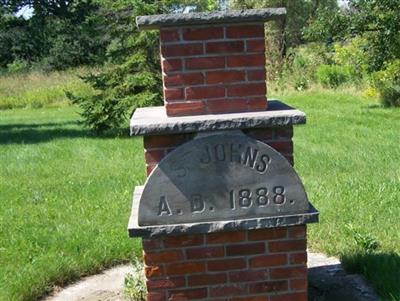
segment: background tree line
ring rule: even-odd
[[[81,65],[91,65],[102,66],[99,71],[84,78],[96,91],[90,96],[82,96],[69,92],[70,99],[81,106],[87,124],[99,132],[119,126],[130,114],[134,107],[161,104],[161,83],[157,32],[138,32],[135,25],[135,16],[140,15],[179,12],[186,10],[203,11],[219,9],[224,1],[212,0],[159,1],[131,0],[0,0],[0,67],[5,73],[35,68],[46,71],[63,69]],[[267,24],[267,51],[269,78],[278,88],[285,89],[289,86],[298,90],[306,89],[314,82],[333,88],[348,83],[358,85],[368,83],[369,94],[379,94],[386,105],[400,105],[400,0],[349,0],[346,7],[339,7],[336,0],[232,0],[227,2],[229,9],[276,7],[286,7],[288,14],[284,21]],[[32,16],[28,18],[15,15],[28,6],[32,11]]]

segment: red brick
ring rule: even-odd
[[[169,275],[180,275],[187,274],[204,272],[205,270],[205,264],[201,262],[184,262],[182,263],[175,263],[166,265],[166,273]]]
[[[294,291],[302,291],[307,290],[308,286],[308,283],[307,278],[304,278],[300,279],[291,279],[290,282],[290,289]]]
[[[293,142],[290,140],[286,141],[274,141],[268,142],[268,146],[269,145],[276,150],[281,153],[289,154],[293,153]]]
[[[164,292],[149,292],[147,295],[147,301],[167,301],[166,296]]]
[[[265,97],[253,97],[249,99],[248,100],[248,110],[251,111],[262,111],[267,109],[268,107],[267,99]]]
[[[155,163],[155,164],[159,162],[165,155],[165,150],[146,150],[145,153],[145,157],[146,163],[150,164]]]
[[[211,247],[193,248],[187,249],[186,252],[187,259],[193,259],[221,257],[224,256],[224,247],[220,246],[222,247]]]
[[[265,51],[265,41],[264,39],[261,39],[257,40],[247,40],[246,42],[247,48],[247,52],[260,52],[264,53]]]
[[[208,108],[209,112],[214,114],[217,113],[222,113],[239,112],[243,112],[247,111],[247,100],[245,99],[214,99],[212,100],[208,100],[207,103]]]
[[[169,301],[179,301],[188,300],[201,299],[207,297],[207,288],[197,288],[199,289],[194,289],[176,290],[170,291],[169,296]]]
[[[164,275],[164,267],[161,265],[157,266],[145,266],[144,271],[145,269],[145,274],[146,278],[154,278],[159,277],[163,275]]]
[[[307,252],[300,252],[302,253],[298,253],[290,254],[289,257],[289,263],[292,264],[306,264],[307,262]]]
[[[277,239],[286,238],[287,234],[286,228],[273,228],[269,229],[265,229],[253,230],[249,231],[248,235],[248,239],[251,240],[270,240]],[[272,131],[268,129],[256,129],[251,131],[254,133],[260,133],[257,137],[259,140],[261,135],[266,136],[272,135]],[[261,131],[265,131],[264,133]]]
[[[255,293],[275,292],[286,291],[288,290],[288,284],[286,280],[281,280],[283,281],[267,281],[249,284],[249,290],[250,294]]]
[[[145,252],[144,256],[144,260],[147,265],[154,265],[152,264],[171,262],[178,261],[183,259],[183,255],[181,250],[168,250],[170,251],[154,252]]]
[[[211,287],[210,286],[209,291],[210,297],[223,297],[248,294],[247,293],[247,285],[239,284],[234,284],[232,285],[217,286]]]
[[[147,175],[151,175],[150,174],[152,171],[156,166],[157,165],[146,165],[146,171]]]
[[[270,297],[270,301],[308,301],[308,297],[306,292],[302,293],[290,293],[279,295],[274,295]]]
[[[184,89],[180,88],[167,88],[165,89],[164,90],[164,97],[165,101],[178,100],[183,100],[184,98]]]
[[[253,268],[268,267],[275,266],[279,266],[287,264],[287,259],[286,254],[274,254],[270,255],[267,255],[257,256],[250,259],[250,266]]]
[[[275,139],[289,139],[293,137],[293,128],[292,126],[288,126],[288,127],[277,128],[275,131]]]
[[[224,273],[221,273],[217,274],[210,274],[190,275],[188,277],[188,286],[212,285],[224,283],[227,281],[227,275]]]
[[[227,38],[235,38],[256,37],[264,37],[264,24],[259,24],[261,25],[246,25],[228,26],[227,29]]]
[[[266,72],[263,68],[262,70],[248,70],[247,73],[247,77],[249,81],[265,81],[266,79]]]
[[[159,148],[163,147],[164,148],[168,147],[181,145],[183,143],[187,141],[187,136],[183,134],[173,134],[171,135],[158,135],[144,136],[144,148]],[[150,242],[158,241],[160,240],[152,239],[148,239],[145,241],[152,241]]]
[[[225,95],[225,88],[220,86],[218,87],[206,86],[202,86],[204,87],[187,87],[186,90],[186,99],[190,100],[195,99],[200,99],[217,98],[224,97]]]
[[[306,236],[306,227],[305,225],[301,225],[301,226],[288,227],[288,234],[289,238],[305,238]],[[290,143],[291,148],[292,150],[292,143]]]
[[[230,272],[229,274],[229,278],[230,282],[241,282],[258,281],[268,279],[269,275],[267,269],[264,269],[260,270],[252,270],[238,271]]]
[[[271,128],[254,128],[256,129],[252,129],[244,130],[244,133],[249,136],[255,139],[260,140],[269,140],[273,138],[274,136],[274,130]],[[262,240],[267,239],[268,235],[275,229],[267,229],[263,230],[253,230],[249,231],[249,240],[255,240],[253,239],[259,240],[257,239]],[[276,228],[277,231],[280,228]],[[265,231],[266,233],[263,232]]]
[[[212,233],[207,235],[207,243],[210,244],[216,244],[231,243],[244,241],[246,238],[246,232],[244,231],[237,231],[233,232],[228,232]]]
[[[238,256],[247,255],[260,254],[265,252],[265,244],[263,243],[247,243],[249,244],[234,245],[230,245],[226,246],[226,250],[227,256]]]
[[[246,267],[246,261],[242,258],[238,258],[234,259],[230,259],[220,260],[208,261],[207,266],[209,271],[224,271],[231,270],[242,269]]]
[[[224,32],[223,27],[205,27],[203,28],[187,28],[183,29],[183,39],[186,40],[207,40],[223,38]]]
[[[230,83],[242,81],[246,80],[245,79],[245,72],[243,71],[211,71],[206,73],[206,80],[207,84],[213,84]]]
[[[166,105],[167,116],[183,116],[192,115],[205,114],[206,112],[206,108],[205,104],[201,101],[194,101],[190,102],[168,103]]]
[[[306,250],[306,241],[304,240],[290,240],[286,241],[273,241],[269,242],[269,248],[270,252],[286,252],[301,251]]]
[[[292,155],[284,155],[284,156],[289,163],[290,164],[293,166],[294,166],[294,159]]]
[[[211,42],[206,44],[206,52],[209,53],[226,53],[243,52],[244,50],[244,45],[243,41],[231,41],[227,42]]]
[[[161,48],[161,53],[162,57],[171,57],[190,56],[203,54],[203,44],[199,43],[195,43],[197,44],[190,44],[168,45],[162,45]]]
[[[187,284],[184,277],[172,277],[167,279],[148,280],[146,283],[148,290],[165,289],[176,288],[183,287]]]
[[[173,42],[178,41],[180,40],[179,31],[178,29],[162,29],[161,28],[160,33],[161,42]]]
[[[202,245],[204,241],[204,236],[200,234],[198,235],[190,235],[170,236],[164,239],[164,246],[167,248],[179,248],[187,246],[195,246]]]
[[[204,82],[204,75],[201,73],[179,73],[181,74],[177,74],[164,76],[164,85],[167,87],[177,86],[190,85],[194,85],[203,84]]]
[[[163,60],[162,61],[162,71],[166,73],[176,71],[181,71],[183,66],[182,61],[181,59],[165,59]]]
[[[233,298],[229,300],[231,301],[269,301],[269,297],[267,296],[245,296],[247,297],[243,297]]]
[[[265,63],[265,58],[264,54],[252,54],[248,55],[238,55],[228,56],[227,59],[227,66],[230,67],[264,67]]]
[[[157,250],[161,248],[162,247],[161,240],[159,239],[149,239],[143,238],[142,241],[143,250],[146,251],[153,250]],[[149,137],[148,135],[147,137]]]
[[[185,65],[187,69],[211,69],[224,68],[225,66],[225,57],[203,57],[201,58],[189,58],[185,60]]]
[[[270,271],[270,275],[271,279],[281,279],[298,278],[302,278],[307,276],[307,268],[305,267],[285,267],[283,268],[272,268]]]
[[[261,95],[265,95],[266,93],[266,88],[265,83],[260,83],[252,84],[248,84],[233,85],[233,86],[227,88],[227,93],[228,97],[237,97],[248,96]]]

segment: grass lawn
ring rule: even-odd
[[[376,289],[384,300],[400,300],[400,109],[382,108],[362,98],[337,91],[310,92],[288,95],[282,97],[286,102],[306,112],[308,117],[307,125],[296,127],[294,138],[295,144],[295,166],[304,182],[310,200],[320,212],[320,223],[310,226],[309,247],[314,250],[322,251],[330,255],[339,255],[347,270],[363,274]],[[380,246],[374,251],[377,242]]]
[[[58,109],[32,109],[0,111],[0,290],[0,301],[34,300],[47,291],[53,284],[61,285],[70,280],[88,273],[93,273],[107,266],[127,261],[140,251],[138,242],[127,237],[127,223],[130,212],[131,194],[134,186],[144,181],[143,147],[139,139],[125,138],[94,138],[77,123],[78,115],[74,107]]]
[[[126,229],[130,207],[132,187],[144,181],[144,169],[141,139],[127,138],[94,138],[77,123],[76,109],[70,107],[58,109],[32,109],[0,111],[0,300],[31,300],[44,293],[54,284],[62,284],[81,275],[94,272],[108,265],[127,260],[141,250],[136,241],[127,237]],[[310,226],[309,247],[314,250],[340,256],[349,270],[364,274],[376,288],[384,300],[400,300],[400,134],[400,110],[380,108],[359,97],[344,93],[327,91],[321,92],[310,91],[285,95],[279,98],[308,113],[308,125],[295,127],[295,166],[305,184],[310,200],[321,213],[321,222]],[[380,246],[374,250],[377,241]]]

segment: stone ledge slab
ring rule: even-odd
[[[287,215],[281,216],[263,217],[248,219],[208,222],[203,222],[188,224],[180,224],[149,226],[139,226],[138,222],[139,202],[144,186],[136,186],[133,195],[131,216],[130,217],[128,227],[128,232],[130,237],[141,237],[146,238],[169,235],[195,234],[221,232],[244,230],[250,230],[281,227],[300,225],[319,222],[319,212],[310,204],[311,209],[307,213]]]
[[[157,107],[137,108],[130,121],[130,129],[131,135],[155,135],[199,132],[221,130],[244,129],[255,128],[278,127],[306,123],[306,114],[277,100],[270,100],[266,111],[234,113],[200,115],[177,117],[168,117],[164,107]]]
[[[144,16],[138,16],[136,19],[136,23],[139,29],[139,30],[152,29],[158,29],[162,27],[176,27],[183,26],[219,24],[241,23],[264,22],[284,18],[286,14],[286,8],[268,8],[266,9],[254,9],[248,10],[226,11],[220,11],[196,13],[180,13],[156,15]]]

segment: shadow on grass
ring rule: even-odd
[[[104,134],[98,134],[88,129],[84,129],[80,122],[76,121],[66,121],[68,122],[52,123],[19,124],[0,125],[0,144],[34,144],[52,141],[56,139],[74,139],[78,138],[101,139],[116,138],[114,137],[123,138],[129,138],[129,130],[121,128],[110,131]]]
[[[362,279],[360,275],[349,275],[345,272],[340,264],[328,263],[325,265],[314,266],[308,269],[308,290],[309,294],[308,299],[310,301],[376,301],[379,300],[375,293]]]
[[[82,122],[75,120],[77,121],[67,121],[55,123],[56,122],[46,123],[40,123],[28,124],[24,123],[18,124],[0,124],[0,132],[7,131],[11,131],[17,129],[31,129],[43,127],[59,127],[71,125],[78,125],[82,124]]]
[[[400,300],[400,254],[392,253],[376,253],[354,252],[356,253],[344,254],[341,258],[342,263],[347,271],[350,273],[355,273],[362,274],[375,289],[382,298],[384,300],[391,301]]]

